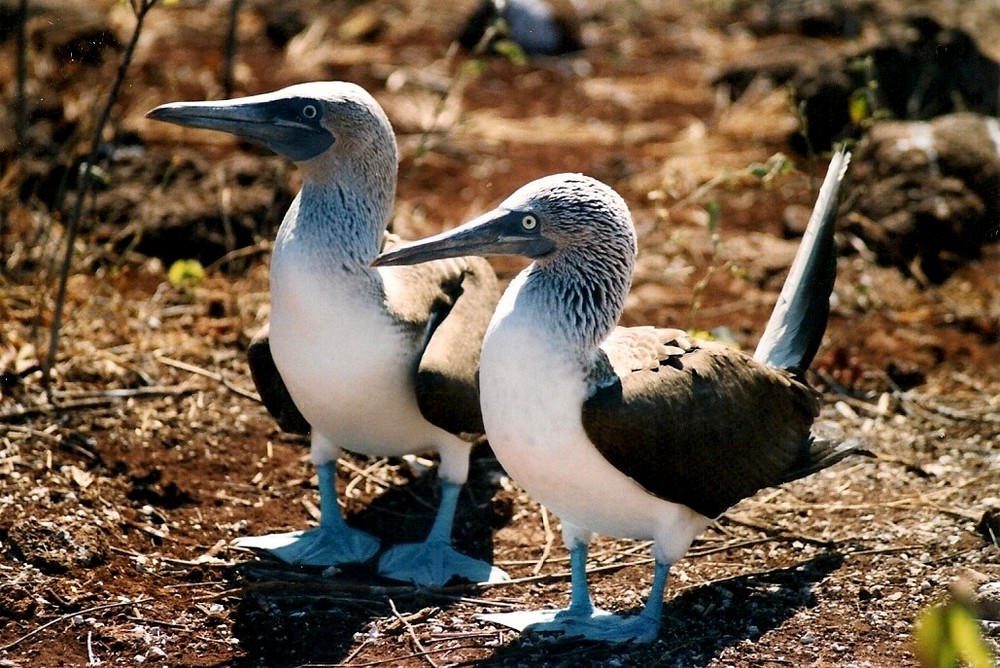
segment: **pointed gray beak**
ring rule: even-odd
[[[555,250],[555,244],[539,233],[540,224],[534,216],[525,212],[497,209],[452,230],[421,240],[382,254],[372,262],[372,266],[388,266],[416,264],[433,260],[472,255],[484,256],[513,255],[537,259],[545,256]],[[526,215],[534,221],[533,226],[526,230],[524,222]]]
[[[146,117],[188,127],[221,131],[266,146],[277,153],[297,162],[307,160],[327,150],[334,143],[334,138],[319,122],[321,116],[318,103],[293,97],[274,97],[272,93],[223,101],[176,102],[162,105],[148,112]],[[308,119],[302,115],[302,109],[311,103],[314,115]]]

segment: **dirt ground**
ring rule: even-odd
[[[74,259],[50,404],[39,382],[79,163],[135,20],[127,2],[30,2],[26,149],[19,152],[12,132],[0,135],[0,666],[569,666],[573,665],[711,667],[839,666],[873,668],[915,666],[911,633],[919,611],[946,598],[956,579],[974,589],[1000,581],[1000,549],[987,538],[985,515],[1000,512],[1000,245],[991,242],[941,284],[924,284],[895,267],[878,266],[860,242],[844,232],[830,325],[811,377],[824,394],[823,428],[863,439],[878,458],[854,458],[802,481],[757,494],[719,517],[671,572],[661,636],[649,646],[612,646],[524,636],[476,619],[479,613],[565,605],[569,594],[568,559],[554,518],[503,475],[485,443],[477,448],[456,531],[459,547],[503,566],[514,579],[508,584],[417,589],[378,578],[367,565],[332,574],[282,565],[228,545],[237,536],[300,528],[316,522],[318,498],[304,438],[282,434],[255,397],[243,352],[268,315],[268,245],[298,182],[292,165],[224,136],[153,123],[142,114],[162,102],[220,97],[229,1],[182,1],[152,8],[112,118],[99,186],[87,204]],[[756,85],[730,103],[710,83],[729,65],[763,44],[789,49],[816,44],[787,20],[765,35],[753,30],[756,12],[739,3],[586,2],[583,52],[520,62],[448,50],[468,4],[414,0],[244,2],[239,15],[234,94],[251,94],[310,79],[346,79],[364,85],[383,103],[397,131],[402,154],[395,230],[408,237],[422,237],[482,212],[531,178],[560,171],[582,171],[616,186],[633,209],[640,234],[640,260],[624,322],[706,329],[751,348],[759,337],[797,244],[787,230],[811,206],[824,162],[789,148],[798,123],[784,88]],[[339,477],[350,521],[391,543],[420,538],[430,525],[438,494],[433,462],[377,460],[346,456]],[[601,537],[591,547],[590,580],[597,603],[617,612],[641,607],[653,572],[648,544]],[[939,20],[968,27],[987,52],[999,43],[989,3],[933,3]],[[16,35],[0,29],[1,126],[14,128]],[[204,280],[173,286],[166,270],[178,258],[197,258],[207,267]],[[903,10],[883,1],[861,40]],[[1000,643],[1000,621],[982,622],[994,651]],[[504,280],[523,265],[503,259],[494,264]],[[706,224],[719,206],[717,246]],[[824,48],[841,49],[850,39],[823,37]],[[4,25],[17,3],[3,0]],[[781,163],[784,154],[796,169],[765,169]]]

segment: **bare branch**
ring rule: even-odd
[[[130,40],[120,61],[114,82],[93,133],[89,152],[77,190],[75,204],[67,225],[65,250],[59,280],[50,334],[49,347],[42,369],[41,384],[51,403],[50,376],[57,354],[69,273],[71,267],[73,252],[84,202],[91,184],[93,167],[97,160],[104,130],[110,118],[111,112],[125,78],[141,33],[144,20],[149,10],[156,4],[157,0],[137,0],[133,4],[136,14],[136,23]]]

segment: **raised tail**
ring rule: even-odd
[[[801,243],[763,335],[754,354],[756,360],[773,367],[800,373],[808,368],[820,345],[829,315],[829,300],[836,274],[836,253],[834,243],[834,230],[840,191],[851,155],[840,148],[833,156]]]

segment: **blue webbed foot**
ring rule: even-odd
[[[518,612],[477,615],[478,619],[504,625],[529,634],[558,633],[568,638],[573,637],[613,643],[635,642],[640,643],[648,643],[657,639],[659,628],[659,620],[645,614],[623,617],[598,608],[577,611],[569,608],[561,610],[522,611]]]
[[[232,542],[237,546],[266,551],[289,564],[327,567],[350,563],[363,563],[372,558],[379,549],[379,540],[367,533],[346,524],[337,502],[334,462],[330,461],[317,466],[321,507],[321,526],[312,529],[253,537],[241,537]]]
[[[265,551],[290,564],[314,566],[334,566],[347,563],[361,563],[367,561],[379,550],[379,540],[365,532],[345,526],[339,527],[327,527],[321,526],[313,529],[254,537],[245,537],[234,540],[233,545]]]
[[[393,546],[380,558],[378,571],[383,576],[424,586],[441,586],[456,576],[475,583],[504,581],[510,579],[504,571],[484,561],[478,560],[458,552],[447,543],[442,541],[427,541],[422,543],[402,544]]]
[[[460,553],[451,547],[451,535],[461,484],[446,481],[442,486],[442,497],[434,523],[425,542],[396,545],[387,550],[380,559],[378,570],[381,575],[394,579],[425,586],[442,586],[455,576],[475,583],[504,581],[510,579],[504,571],[489,564]]]
[[[594,607],[588,591],[585,568],[587,549],[586,543],[581,542],[571,546],[571,602],[568,608],[561,610],[548,610],[478,615],[478,619],[504,625],[526,633],[559,633],[566,637],[577,637],[589,640],[616,643],[630,642],[643,643],[653,642],[658,636],[662,611],[662,601],[670,566],[666,563],[657,562],[654,578],[646,605],[641,613],[635,616],[623,617]]]

